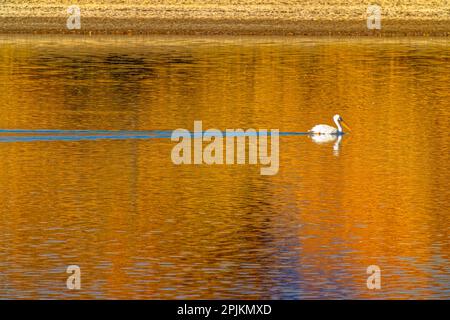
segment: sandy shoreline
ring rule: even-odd
[[[241,0],[237,1],[215,0],[152,0],[135,1],[123,0],[79,0],[78,4],[81,10],[81,30],[68,30],[66,26],[68,16],[67,7],[73,2],[69,1],[58,2],[47,0],[31,0],[24,3],[18,0],[6,0],[0,7],[0,33],[62,34],[67,33],[94,34],[163,34],[196,35],[342,35],[425,36],[450,36],[450,4],[445,0],[415,0],[411,1],[401,0],[384,0],[382,6],[382,30],[367,30],[367,2],[363,0],[290,0],[277,1],[265,0]]]

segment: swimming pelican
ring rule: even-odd
[[[340,115],[336,114],[337,115],[334,115],[333,119],[337,127],[337,128],[332,127],[332,126],[321,124],[315,126],[310,130],[308,131],[314,134],[334,134],[339,135],[344,133],[342,128],[341,126],[341,122],[347,129],[351,130],[347,124],[345,122]]]

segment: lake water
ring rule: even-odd
[[[0,36],[0,273],[0,298],[138,298],[155,299],[198,298],[291,299],[322,298],[450,298],[449,245],[450,181],[450,44],[447,39],[317,38],[138,37]],[[256,165],[173,165],[170,153],[176,143],[156,133],[182,128],[192,130],[195,119],[203,121],[203,128],[278,129],[282,132],[305,132],[317,123],[333,124],[331,117],[338,112],[353,129],[338,142],[319,143],[304,135],[280,135],[280,164],[278,174],[264,177]],[[81,269],[81,290],[66,289],[67,265],[78,265]],[[368,290],[366,267],[377,264],[381,270],[381,290]],[[57,130],[52,132],[18,132],[14,130]],[[111,139],[117,130],[126,131],[119,139]],[[149,133],[158,137],[135,138]]]

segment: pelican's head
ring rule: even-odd
[[[351,130],[350,128],[339,114],[337,114],[333,116],[333,119],[336,124],[342,123],[350,132]]]

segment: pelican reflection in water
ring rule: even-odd
[[[333,154],[337,156],[339,155],[340,147],[341,147],[342,135],[322,134],[314,134],[310,136],[313,141],[318,144],[324,144],[329,143],[335,141],[334,145],[333,146]]]

